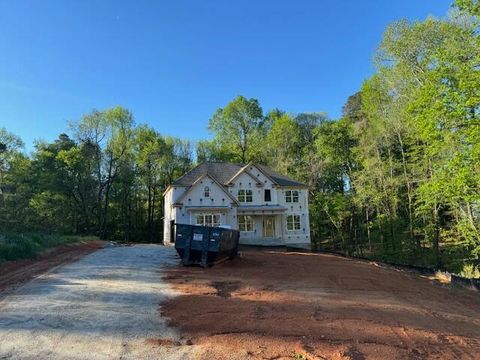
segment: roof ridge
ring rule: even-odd
[[[303,183],[295,179],[288,175],[286,175],[276,170],[270,166],[262,164],[258,164],[258,166],[262,169],[263,167],[263,171],[268,172],[271,177],[275,177],[279,178],[295,183],[300,186],[308,186]]]
[[[274,184],[280,186],[300,186],[305,187],[306,185],[294,179],[275,170],[271,167],[267,165],[251,162],[247,164],[241,164],[225,161],[203,161],[172,182],[172,185],[185,186],[190,186],[203,175],[206,174],[213,178],[220,184],[227,187],[229,181],[240,173],[244,172],[250,175],[254,180],[256,177],[250,174],[249,166],[253,166],[265,176]]]
[[[202,162],[198,164],[191,169],[189,170],[179,177],[172,181],[172,184],[174,184],[178,182],[182,179],[186,177],[187,175],[191,173],[196,169],[200,167],[202,165],[206,163],[204,162]]]

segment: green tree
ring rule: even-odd
[[[111,190],[117,178],[120,174],[120,170],[124,168],[124,163],[131,156],[133,133],[133,115],[127,110],[121,107],[117,107],[103,111],[95,111],[83,117],[79,123],[73,124],[73,129],[80,142],[88,145],[92,150],[92,155],[94,160],[96,183],[96,211],[98,234],[103,238],[107,238],[108,223],[109,221],[108,214],[109,210]]]
[[[166,144],[163,138],[154,130],[145,125],[137,127],[135,134],[135,154],[138,171],[138,175],[142,184],[146,188],[147,194],[147,236],[151,243],[154,239],[154,234],[155,208],[157,204],[158,198],[161,193],[161,180],[163,160],[166,156]]]
[[[24,216],[27,205],[23,200],[21,193],[24,189],[22,180],[28,179],[22,175],[24,175],[29,166],[29,160],[21,151],[23,147],[23,142],[19,137],[9,132],[4,128],[0,128],[0,230],[12,230],[21,228],[21,224],[19,220]]]
[[[217,110],[209,122],[209,128],[213,135],[215,142],[224,154],[228,154],[232,161],[244,163],[258,159],[261,155],[261,141],[265,134],[263,127],[264,121],[262,109],[257,99],[247,99],[242,96],[238,96],[225,107]]]
[[[2,180],[6,173],[9,169],[10,162],[12,159],[24,145],[21,139],[15,135],[8,132],[3,126],[0,130],[0,186],[2,186]]]
[[[278,171],[286,173],[291,173],[295,172],[302,154],[301,129],[299,125],[291,115],[277,112],[273,114],[269,114],[269,116],[271,123],[270,129],[266,137],[266,141],[265,145],[269,162],[275,164],[275,167]]]
[[[472,15],[479,16],[480,16],[480,2],[477,0],[456,0],[455,2],[455,6],[457,6],[460,10],[465,11]]]

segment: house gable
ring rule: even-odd
[[[229,185],[230,186],[235,184],[235,180],[240,176],[243,174],[249,175],[251,179],[255,182],[257,186],[263,186],[263,183],[253,175],[252,174],[249,170],[248,172],[248,166],[249,168],[250,164],[247,164],[247,165],[241,168],[233,177],[228,180],[227,185]]]
[[[235,197],[228,192],[223,185],[222,185],[211,176],[206,174],[197,179],[179,198],[174,200],[174,205],[181,206],[183,205],[188,206],[228,206],[232,203],[236,205],[238,203]],[[205,191],[208,187],[208,196],[206,197]]]
[[[273,179],[265,172],[259,167],[252,163],[248,165],[247,166],[247,170],[260,182],[265,185],[269,185],[272,187],[274,187],[278,185],[276,181]]]
[[[238,197],[239,190],[252,190],[252,202],[239,203],[242,205],[272,205],[277,203],[277,198],[275,185],[270,180],[255,169],[255,167],[252,167],[253,172],[249,170],[237,175],[233,182],[229,186],[229,191],[234,197]],[[270,192],[270,200],[266,199],[265,192]]]

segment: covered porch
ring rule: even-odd
[[[237,210],[238,223],[240,232],[240,243],[247,245],[273,246],[284,245],[284,231],[285,227],[283,215],[287,209],[284,207],[277,205],[264,205],[262,206],[240,206]]]

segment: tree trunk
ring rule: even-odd
[[[108,215],[108,211],[110,196],[110,190],[112,185],[113,179],[113,155],[110,155],[108,174],[107,180],[105,186],[104,205],[102,221],[101,230],[101,234],[100,236],[102,240],[106,240],[107,238],[107,231]]]
[[[367,234],[368,241],[370,254],[372,251],[371,237],[370,228],[369,219],[369,215],[368,206],[365,210],[366,216]]]
[[[158,242],[156,241],[155,222],[155,209],[157,194],[156,187],[154,184],[153,188],[152,203],[152,216],[151,214],[152,220],[152,236],[151,241],[154,242]]]
[[[440,255],[439,245],[440,241],[440,228],[438,212],[438,208],[436,204],[435,203],[433,210],[434,231],[433,244],[432,243],[434,253],[435,263],[436,268],[439,268],[441,264]]]
[[[152,242],[152,196],[152,192],[151,181],[149,180],[147,187],[148,187],[147,204],[147,230],[149,242]]]
[[[403,142],[401,135],[397,132],[397,136],[400,144],[402,160],[403,171],[406,184],[407,188],[407,195],[408,203],[407,207],[409,222],[409,228],[410,240],[414,240],[413,217],[412,203],[413,201],[412,189],[411,182],[409,181],[407,169],[405,152]]]

